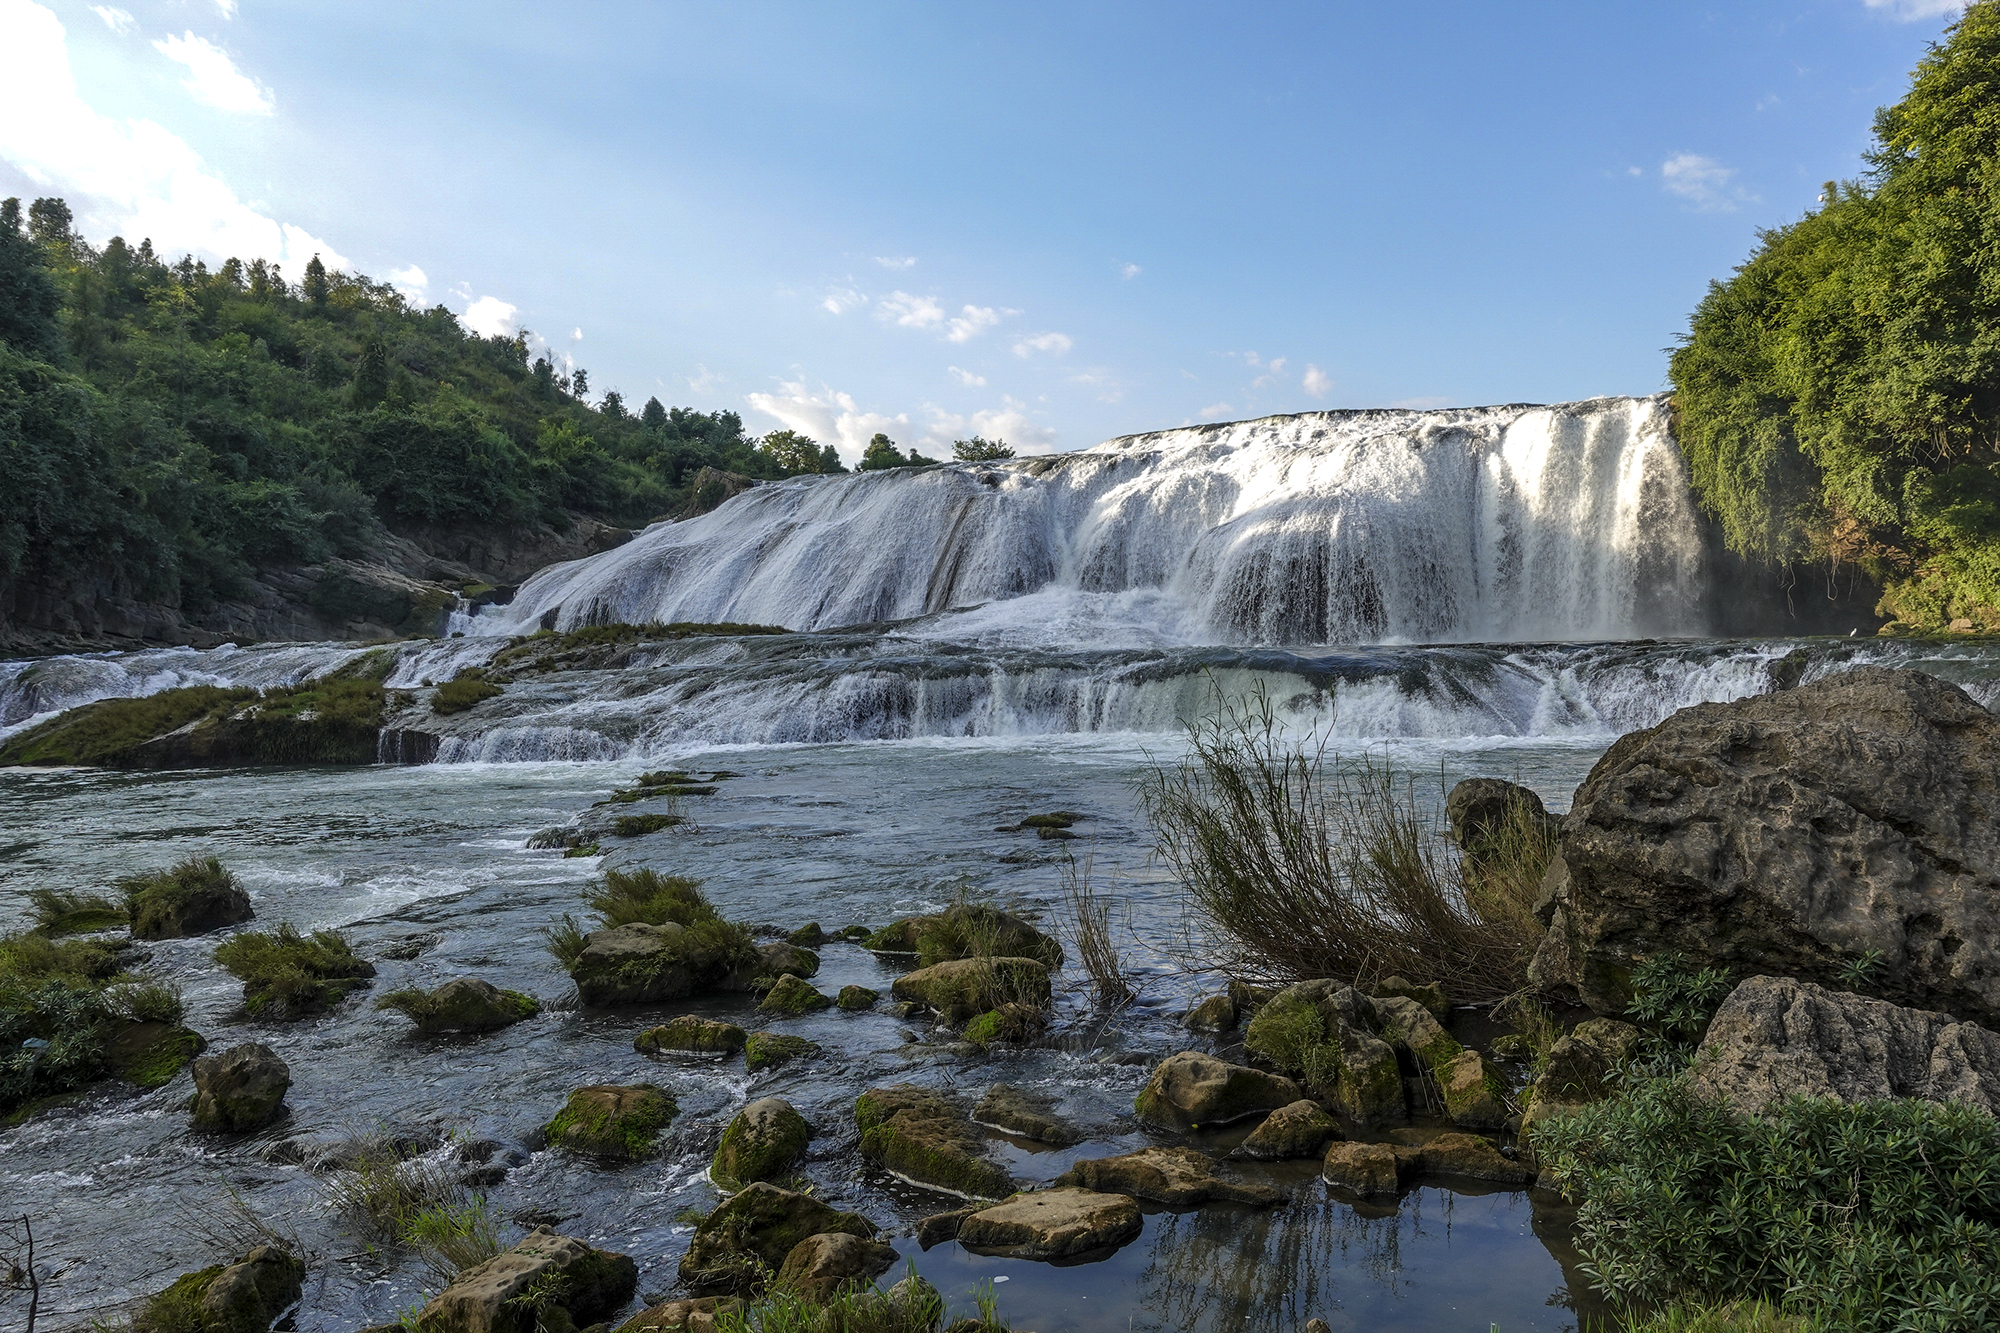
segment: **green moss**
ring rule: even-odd
[[[1004,1170],[979,1155],[984,1139],[969,1120],[939,1094],[909,1084],[867,1090],[856,1100],[855,1115],[864,1159],[908,1180],[972,1198],[997,1199],[1013,1194],[1013,1182]]]
[[[36,932],[51,938],[111,929],[127,924],[127,915],[124,908],[104,897],[40,888],[29,891],[30,916]]]
[[[454,714],[468,710],[485,699],[496,697],[503,692],[502,687],[484,678],[484,672],[478,668],[468,668],[461,671],[451,680],[437,687],[433,694],[431,704],[433,712],[440,714]]]
[[[999,1038],[1006,1025],[998,1011],[988,1011],[977,1016],[968,1022],[962,1034],[966,1040],[982,1045],[990,1044]]]
[[[15,736],[0,747],[0,765],[58,765],[115,766],[115,761],[145,742],[203,718],[213,716],[257,696],[255,690],[197,686],[131,699],[109,699],[83,705]]]
[[[188,858],[170,868],[125,878],[118,883],[135,939],[175,938],[201,933],[251,918],[249,896],[215,856]]]
[[[1282,994],[1263,1006],[1251,1021],[1245,1033],[1245,1048],[1252,1053],[1263,1057],[1282,1073],[1304,1074],[1311,1054],[1327,1042],[1326,1022],[1316,1006],[1300,997]]]
[[[364,986],[375,973],[373,965],[356,957],[339,933],[324,930],[304,937],[287,921],[272,933],[242,932],[217,947],[214,960],[244,982],[245,1009],[252,1014],[288,1020],[305,1017],[331,1007],[353,990]]]
[[[799,1016],[831,1007],[835,1002],[820,992],[808,982],[788,973],[777,977],[767,994],[757,1007],[760,1013],[784,1016]]]
[[[840,990],[835,1001],[838,1007],[845,1011],[862,1011],[872,1008],[880,998],[878,992],[858,985],[847,985]]]
[[[524,993],[497,988],[491,993],[454,993],[449,984],[428,992],[417,989],[404,989],[382,995],[375,1001],[375,1008],[395,1010],[410,1018],[420,1031],[486,1030],[510,1025],[537,1015],[541,1007],[537,999]]]
[[[224,1265],[217,1265],[183,1275],[162,1291],[146,1299],[130,1322],[133,1333],[208,1333],[208,1324],[202,1304],[206,1292],[223,1270]]]
[[[778,1103],[775,1110],[766,1110],[761,1130],[753,1127],[747,1107],[732,1118],[723,1135],[711,1165],[711,1177],[729,1189],[754,1181],[770,1181],[791,1167],[805,1154],[812,1134],[806,1120],[788,1105]]]
[[[594,857],[601,854],[599,843],[591,842],[566,849],[563,854],[565,859]]]
[[[572,1093],[564,1108],[543,1129],[550,1144],[598,1156],[636,1160],[651,1155],[655,1138],[678,1113],[678,1104],[670,1093],[649,1083],[624,1087],[591,1086]]]
[[[732,1054],[744,1048],[747,1040],[746,1032],[736,1025],[685,1015],[667,1023],[641,1032],[635,1040],[635,1049],[645,1053],[668,1051],[720,1054]]]
[[[618,817],[613,823],[612,831],[615,836],[628,838],[648,835],[686,822],[686,817],[673,814],[643,814]]]
[[[374,763],[385,698],[379,681],[331,680],[264,692],[197,686],[134,699],[101,700],[67,712],[0,745],[0,765],[77,765],[118,768],[151,769],[224,765],[359,764]]]
[[[795,1058],[818,1053],[820,1048],[817,1044],[800,1037],[762,1032],[752,1032],[745,1043],[746,1069],[753,1074],[788,1063]]]
[[[184,1027],[172,1026],[156,1033],[146,1032],[134,1034],[150,1039],[138,1042],[121,1042],[115,1037],[109,1046],[109,1062],[115,1074],[142,1088],[151,1089],[164,1086],[206,1048],[207,1043],[200,1035]],[[142,1028],[155,1029],[165,1025],[145,1024]]]

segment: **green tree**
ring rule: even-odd
[[[22,232],[20,202],[16,197],[0,202],[0,341],[9,344],[18,352],[33,359],[54,360],[58,350],[58,315],[61,305],[59,292],[35,245]]]
[[[665,428],[668,420],[666,410],[655,395],[648,399],[641,412],[641,424],[649,431],[657,432]]]
[[[987,441],[977,434],[967,440],[955,440],[953,444],[953,458],[958,461],[997,461],[1015,457],[1015,451],[1002,440]]]
[[[380,338],[370,337],[364,344],[350,394],[350,403],[356,410],[366,410],[380,404],[388,396],[390,381],[386,350]]]
[[[324,309],[328,302],[330,287],[327,271],[317,252],[307,263],[302,290],[303,298],[316,309]]]
[[[812,438],[788,429],[784,429],[766,434],[759,450],[782,475],[822,472],[822,450]]]
[[[909,466],[909,461],[885,433],[876,433],[865,448],[859,467],[861,471],[883,470]]]

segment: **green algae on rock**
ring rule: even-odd
[[[648,1054],[666,1051],[729,1055],[744,1049],[747,1038],[744,1029],[733,1024],[686,1014],[667,1023],[643,1031],[635,1038],[634,1049]]]
[[[981,1156],[985,1140],[967,1116],[940,1093],[906,1084],[869,1089],[857,1099],[855,1113],[864,1159],[907,1181],[969,1198],[999,1199],[1013,1192],[1013,1181],[1002,1168]]]
[[[710,1177],[720,1187],[733,1189],[750,1182],[771,1180],[792,1167],[803,1156],[811,1138],[811,1127],[791,1104],[777,1097],[766,1097],[749,1103],[729,1121],[711,1164]]]
[[[498,988],[477,978],[457,978],[427,992],[410,988],[385,994],[376,1000],[377,1009],[393,1009],[406,1015],[423,1032],[484,1032],[506,1027],[540,1013],[540,1002],[520,992]]]
[[[614,1159],[637,1160],[651,1155],[656,1137],[678,1113],[678,1103],[668,1091],[651,1084],[625,1085],[593,1085],[577,1089],[544,1131],[550,1144],[585,1154]]]

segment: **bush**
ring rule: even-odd
[[[126,925],[127,913],[121,906],[100,895],[89,895],[43,888],[29,891],[30,917],[38,934],[50,937],[93,932]]]
[[[571,915],[566,913],[556,925],[545,929],[544,936],[550,953],[558,959],[566,970],[573,968],[587,945],[587,934]]]
[[[675,923],[686,927],[721,918],[699,889],[700,881],[682,876],[662,875],[650,869],[627,871],[614,869],[607,873],[601,885],[589,896],[588,903],[598,911],[603,928],[639,922],[656,925]]]
[[[343,1168],[331,1176],[323,1187],[331,1207],[357,1234],[405,1244],[413,1227],[428,1241],[443,1242],[453,1227],[454,1210],[471,1207],[474,1203],[460,1179],[449,1148],[416,1151],[386,1134],[378,1134],[359,1143]]]
[[[1553,1118],[1534,1129],[1534,1147],[1565,1193],[1580,1204],[1575,1233],[1592,1281],[1616,1302],[1773,1300],[1823,1326],[1863,1333],[2000,1326],[2000,1121],[1968,1106],[1911,1100],[1792,1100],[1753,1118],[1695,1094],[1686,1075],[1643,1081],[1621,1097]]]
[[[453,714],[464,711],[485,699],[497,696],[503,692],[501,687],[485,679],[482,671],[477,668],[467,668],[435,690],[431,705],[434,712],[440,714]]]
[[[1479,875],[1430,823],[1409,786],[1370,766],[1329,769],[1322,748],[1287,738],[1261,688],[1241,705],[1224,699],[1212,719],[1190,726],[1191,756],[1175,769],[1156,768],[1141,788],[1162,855],[1189,890],[1193,912],[1240,950],[1231,972],[1281,982],[1310,978],[1341,978],[1365,989],[1394,974],[1422,984],[1437,981],[1462,1000],[1493,1000],[1521,990],[1533,949],[1543,934],[1531,911],[1539,870]]]
[[[273,933],[243,932],[217,947],[214,959],[244,983],[245,1008],[249,1013],[287,1020],[299,1019],[330,1007],[351,991],[366,985],[375,972],[373,965],[356,957],[339,933],[326,929],[304,937],[287,921]]]
[[[419,1207],[401,1221],[400,1242],[419,1255],[434,1275],[447,1284],[460,1272],[498,1255],[505,1248],[500,1238],[499,1221],[483,1196],[474,1196],[464,1203],[440,1202]]]
[[[162,939],[194,934],[247,918],[250,914],[248,895],[215,856],[189,857],[169,869],[144,873],[120,880],[117,885],[125,901],[124,911],[136,939]]]
[[[111,1070],[106,1048],[109,1029],[128,1016],[127,1006],[151,1013],[171,1007],[178,1021],[177,996],[169,1006],[139,987],[109,993],[104,983],[118,974],[120,948],[98,941],[53,941],[39,934],[29,933],[0,937],[0,1116],[12,1112],[32,1101],[73,1091],[106,1076]]]

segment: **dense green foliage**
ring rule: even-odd
[[[128,941],[53,941],[36,932],[0,936],[0,1117],[39,1099],[72,1091],[113,1074],[123,1074],[149,1087],[167,1081],[199,1044],[190,1034],[169,1033],[162,1050],[118,1049],[116,1038],[137,1024],[178,1024],[183,1012],[178,994],[157,984],[130,981],[121,973]]]
[[[2000,151],[2000,2],[1981,0],[1921,62],[1906,98],[1878,114],[1868,172],[1859,182],[1829,183],[1818,210],[1764,234],[1758,251],[1728,282],[1712,284],[1671,364],[1680,434],[1697,492],[1733,550],[1774,562],[1819,560],[1857,564],[1887,587],[1880,611],[1915,626],[1937,627],[1959,617],[2000,629]]]
[[[0,765],[177,768],[206,766],[373,763],[385,704],[385,692],[377,680],[330,679],[260,692],[254,689],[193,686],[136,698],[99,700],[70,710],[13,737],[0,747]]]
[[[732,412],[703,413],[649,402],[634,416],[615,392],[589,405],[584,371],[566,375],[546,357],[531,359],[530,334],[474,336],[443,305],[419,311],[392,287],[313,265],[295,286],[271,263],[230,259],[214,271],[188,257],[176,262],[117,237],[96,249],[75,233],[62,200],[40,199],[24,221],[18,200],[0,207],[0,535],[0,618],[25,601],[92,584],[199,608],[233,595],[258,568],[359,554],[382,525],[566,523],[574,512],[632,525],[677,509],[703,465],[762,478],[839,469],[829,450],[786,431],[757,444]]]
[[[862,471],[885,470],[904,467],[932,465],[940,461],[923,456],[912,447],[907,454],[898,449],[886,434],[876,433],[865,450],[858,469]]]
[[[234,875],[214,856],[191,856],[168,868],[146,872],[121,879],[117,885],[124,898],[125,915],[136,938],[149,939],[170,938],[184,934],[189,916],[197,916],[217,900],[242,893]]]
[[[245,1009],[250,1013],[286,1020],[298,1019],[330,1008],[349,992],[364,985],[376,973],[373,965],[355,956],[343,938],[332,930],[322,930],[304,937],[287,921],[271,933],[247,931],[234,936],[215,949],[215,961],[244,982]]]

